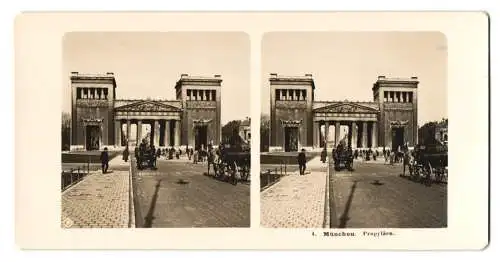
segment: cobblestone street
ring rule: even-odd
[[[148,169],[140,171],[135,170],[134,178],[137,227],[175,227],[179,228],[194,227],[250,227],[250,183],[239,183],[235,186],[227,182],[223,182],[205,175],[207,168],[207,164],[193,164],[185,160],[168,160],[160,159],[158,163],[158,170],[152,170]]]
[[[338,227],[344,228],[432,228],[447,227],[447,184],[434,184],[430,187],[409,180],[398,175],[402,173],[402,164],[392,165],[380,163],[355,162],[354,166],[355,172],[343,171],[335,172],[332,178],[332,189],[335,205],[334,213],[338,219]],[[330,172],[334,172],[332,167]]]
[[[447,226],[447,184],[434,184],[429,187],[400,176],[402,172],[402,164],[386,165],[383,160],[371,161],[355,161],[353,172],[343,170],[336,172],[331,165],[329,169],[331,174],[327,185],[327,171],[326,164],[320,163],[319,158],[315,158],[307,163],[310,174],[299,176],[295,173],[285,176],[275,184],[261,192],[261,223],[262,227],[287,228],[314,228],[329,227],[352,228],[438,228]]]
[[[61,226],[64,228],[125,228],[129,227],[129,165],[122,160],[119,155],[110,161],[108,173],[104,174],[99,170],[90,174],[79,183],[68,189],[62,193],[61,202],[62,207],[61,220]]]
[[[307,168],[306,175],[302,176],[298,175],[298,171],[290,173],[274,185],[261,192],[261,226],[271,228],[322,228],[326,219],[325,200],[325,194],[327,178],[326,173],[326,164],[321,163],[318,156],[307,163]]]

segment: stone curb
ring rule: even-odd
[[[335,172],[334,170],[330,169],[331,161],[328,161],[327,175],[328,183],[328,211],[329,209],[328,215],[329,219],[328,228],[337,228],[338,226],[337,216],[336,212],[336,208],[334,190],[333,183],[334,185],[334,176],[333,172]]]
[[[330,199],[330,191],[329,193],[330,187],[329,183],[330,179],[330,162],[329,157],[327,161],[328,164],[327,165],[325,187],[325,192],[324,211],[324,215],[323,228],[330,228]]]
[[[130,228],[134,228],[136,227],[135,216],[134,194],[133,188],[132,169],[132,158],[130,158],[129,165],[129,220],[128,227]]]

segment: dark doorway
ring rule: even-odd
[[[99,143],[100,131],[99,126],[95,126],[89,125],[90,126],[86,126],[86,148],[88,151],[95,150],[99,150]]]
[[[392,128],[392,150],[395,151],[399,148],[400,149],[403,147],[404,143],[404,129],[403,127],[400,127],[396,128]]]
[[[195,137],[195,149],[197,149],[201,148],[202,144],[206,149],[207,145],[207,126],[197,126],[199,127],[195,127],[194,133]]]
[[[294,152],[298,151],[298,140],[299,138],[298,127],[285,127],[285,151],[288,152]]]

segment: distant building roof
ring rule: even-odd
[[[240,126],[250,126],[251,122],[251,119],[247,117],[247,118],[241,121]]]

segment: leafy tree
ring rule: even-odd
[[[437,143],[435,136],[436,130],[436,128],[440,125],[448,125],[448,119],[443,118],[441,121],[433,121],[425,123],[424,125],[419,128],[418,133],[419,139],[419,143],[424,144],[433,144]]]
[[[241,122],[240,120],[234,120],[229,122],[222,127],[222,142],[225,143],[233,144],[235,143],[239,143],[239,130]]]
[[[61,133],[61,149],[66,151],[70,149],[71,126],[71,117],[69,113],[63,111],[61,119],[62,120]]]
[[[262,115],[261,118],[260,131],[260,135],[261,149],[260,147],[261,152],[265,152],[269,151],[270,133],[270,117],[267,115]]]

